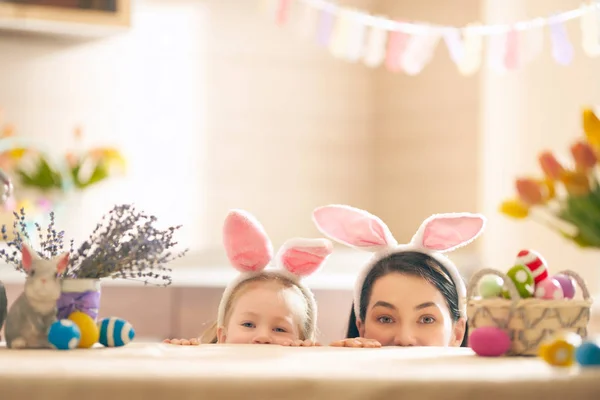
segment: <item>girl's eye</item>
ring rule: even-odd
[[[430,316],[425,316],[420,319],[420,323],[425,324],[431,324],[435,323],[436,319]]]
[[[285,333],[287,332],[286,329],[282,328],[275,328],[274,331],[280,333]]]
[[[245,322],[240,325],[247,328],[253,328],[256,326],[253,323],[249,322]]]
[[[377,319],[379,323],[386,324],[394,323],[393,322],[392,318],[386,316],[382,316]]]

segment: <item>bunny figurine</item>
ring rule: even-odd
[[[66,270],[69,260],[69,254],[65,253],[51,260],[42,259],[30,248],[26,244],[22,244],[22,265],[27,275],[23,292],[11,306],[6,319],[5,334],[8,348],[20,349],[25,348],[52,348],[47,337],[50,326],[55,322],[57,313],[56,304],[61,292],[61,288],[59,276]]]

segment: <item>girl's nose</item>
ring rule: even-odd
[[[255,344],[272,344],[272,340],[269,336],[265,335],[258,335],[253,339],[252,343]]]

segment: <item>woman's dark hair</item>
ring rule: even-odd
[[[402,252],[393,254],[378,261],[367,275],[362,286],[360,310],[360,320],[365,321],[367,308],[371,297],[373,286],[378,279],[390,273],[397,273],[421,277],[430,283],[442,294],[446,301],[452,318],[454,322],[458,321],[461,316],[459,308],[459,301],[457,289],[446,268],[434,258],[421,252]],[[356,323],[357,319],[354,310],[354,304],[352,304],[346,338],[354,338],[360,336]],[[467,347],[468,327],[467,325],[461,347]]]

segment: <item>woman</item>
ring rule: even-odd
[[[482,215],[463,213],[435,215],[425,220],[409,244],[398,245],[388,228],[379,218],[365,211],[342,205],[331,205],[315,209],[313,219],[321,232],[336,241],[351,247],[374,252],[373,258],[361,271],[355,283],[353,309],[351,313],[346,339],[332,343],[331,346],[360,347],[398,346],[466,346],[466,287],[455,265],[443,254],[468,244],[482,233],[486,221]]]

